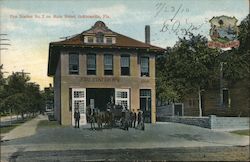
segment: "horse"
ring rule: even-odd
[[[89,122],[91,126],[91,129],[95,129],[96,118],[96,114],[95,110],[90,108],[89,106],[87,109],[87,114],[86,112],[87,116],[87,122]]]

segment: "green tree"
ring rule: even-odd
[[[226,63],[223,70],[224,74],[224,79],[226,79],[230,84],[234,84],[235,82],[239,80],[248,79],[249,81],[250,73],[250,68],[249,70],[250,62],[250,48],[249,44],[250,40],[250,24],[249,15],[244,19],[243,19],[239,26],[239,36],[238,38],[240,42],[240,44],[239,48],[233,48],[232,50],[226,51],[222,54],[225,56],[221,59],[221,61]]]
[[[24,93],[16,93],[16,94],[9,96],[3,101],[5,103],[3,103],[6,108],[6,109],[10,110],[11,113],[17,114],[21,114],[22,116],[22,118],[24,118],[24,114],[28,112],[30,100],[29,96],[28,96]]]
[[[29,99],[28,112],[33,113],[42,111],[43,107],[44,107],[43,100],[41,93],[39,89],[39,85],[34,83],[27,83],[26,86],[25,92],[28,97],[29,95]]]
[[[189,34],[188,39],[184,38],[180,39],[177,43],[168,53],[165,57],[161,57],[157,59],[157,76],[157,80],[159,80],[157,86],[157,90],[160,90],[160,93],[156,93],[160,96],[164,96],[164,98],[174,98],[180,101],[184,98],[186,94],[192,93],[196,93],[200,95],[202,89],[206,89],[208,86],[212,86],[213,80],[218,80],[219,72],[219,66],[218,58],[219,54],[217,50],[208,48],[207,45],[207,40],[204,36],[198,35],[196,36],[190,33]],[[200,115],[202,115],[201,106],[200,104]]]
[[[21,114],[23,118],[24,113],[32,113],[41,112],[43,107],[43,100],[42,96],[40,92],[39,85],[35,83],[29,82],[30,78],[29,76],[24,73],[16,72],[17,73],[13,73],[7,78],[8,84],[4,85],[4,87],[3,91],[5,95],[3,97],[0,105],[2,110],[6,112],[10,111],[15,114]]]
[[[7,110],[3,105],[3,101],[6,96],[6,90],[5,92],[4,88],[6,85],[6,81],[4,77],[3,76],[3,71],[2,73],[3,67],[3,65],[0,65],[0,114],[4,114]]]
[[[207,39],[203,36],[199,35],[195,36],[193,34],[189,34],[188,39],[184,38],[180,39],[173,48],[167,48],[167,54],[157,58],[156,68],[157,72],[157,97],[160,98],[169,99],[173,98],[181,101],[185,95],[196,92],[200,95],[201,89],[205,90],[213,87],[218,86],[220,77],[220,66],[223,61],[223,77],[229,84],[233,84],[237,81],[244,79],[250,80],[250,72],[249,68],[250,58],[250,47],[249,49],[250,35],[249,33],[250,29],[250,25],[249,14],[241,23],[239,27],[239,36],[240,46],[239,48],[226,51],[211,49],[207,47]],[[199,103],[200,115],[202,115],[201,106]]]

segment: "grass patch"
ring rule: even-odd
[[[45,120],[41,120],[43,121],[39,121],[37,128],[39,129],[40,128],[50,127],[51,128],[58,127],[62,126],[57,122],[59,121],[53,121]]]
[[[241,130],[233,131],[230,133],[233,133],[241,135],[250,136],[250,130],[249,129],[247,130]]]
[[[1,127],[0,129],[1,129],[0,133],[3,134],[10,132],[11,130],[20,125],[22,124],[20,123],[16,123],[18,124],[13,124],[9,126]]]
[[[9,132],[16,127],[34,118],[35,117],[28,117],[30,118],[26,118],[23,120],[19,120],[14,123],[10,125],[1,127],[0,130],[1,128],[0,134],[4,134]]]

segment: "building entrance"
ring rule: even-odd
[[[80,113],[80,123],[78,124],[83,125],[87,124],[86,115],[86,89],[84,88],[72,88],[72,92],[71,96],[72,100],[71,102],[72,106],[72,125],[76,124],[75,123],[74,113],[76,109],[78,109]]]
[[[107,104],[110,103],[115,103],[114,97],[115,93],[115,89],[111,88],[88,88],[86,89],[87,99],[87,106],[90,106],[90,108],[96,108],[100,110],[101,111],[105,111],[107,108]]]
[[[143,111],[144,115],[144,119],[146,123],[151,123],[151,107],[152,109],[151,102],[151,90],[149,89],[141,89],[140,92],[140,109]]]

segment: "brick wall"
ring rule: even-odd
[[[184,117],[178,116],[180,117],[176,116],[170,116],[168,117],[160,117],[156,118],[159,119],[156,121],[169,122],[181,123],[184,124],[193,125],[206,128],[210,128],[209,119],[209,117],[190,117],[182,116]]]
[[[249,117],[217,117],[213,115],[211,115],[210,118],[210,128],[213,129],[223,129],[230,130],[245,129],[249,129]]]
[[[238,116],[245,117],[249,116],[250,108],[250,88],[249,84],[247,80],[242,80],[230,86],[227,86],[229,91],[230,104],[226,107],[221,106],[220,101],[220,91],[219,87],[216,87],[212,89],[206,90],[202,92],[203,102],[203,107],[202,105],[203,112],[203,116],[215,115],[219,116],[238,117]],[[188,94],[184,99],[183,104],[184,102],[184,114],[187,116],[198,116],[199,114],[198,101],[198,94]]]
[[[249,117],[218,117],[214,115],[212,115],[208,117],[195,117],[179,116],[160,117],[157,118],[157,121],[166,122],[172,122],[185,124],[189,125],[193,125],[205,128],[223,130],[232,130],[249,129]]]

